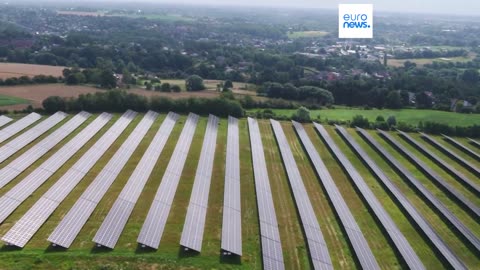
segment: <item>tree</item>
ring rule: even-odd
[[[393,127],[391,126],[396,126],[397,122],[395,116],[390,116],[388,117],[386,123],[387,121],[388,126]]]
[[[169,92],[171,91],[171,87],[169,83],[163,83],[161,86],[161,91],[164,92]]]
[[[369,128],[370,124],[367,118],[362,116],[363,115],[357,115],[355,116],[354,116],[351,122],[351,127]]]
[[[146,85],[146,90],[151,91],[153,87],[153,85],[151,83],[147,82]]]
[[[200,76],[196,75],[191,75],[193,76],[189,76],[186,80],[186,90],[189,91],[198,91],[206,89],[203,83],[203,79]]]
[[[480,75],[477,69],[468,69],[466,70],[465,70],[461,77],[462,80],[468,83],[469,83],[473,84],[478,82],[479,80],[480,82]]]
[[[122,72],[122,82],[126,84],[132,84],[133,82],[133,78],[131,74],[128,70],[127,68],[124,68]]]
[[[302,106],[303,107],[299,107],[295,113],[292,118],[293,118],[297,121],[305,123],[306,122],[310,122],[311,120],[310,115],[310,111],[306,108]]]
[[[116,81],[116,79],[112,72],[109,70],[104,70],[101,72],[100,79],[100,86],[103,88],[111,89],[116,87],[117,86]]]
[[[43,101],[42,104],[44,108],[47,113],[54,113],[58,111],[65,111],[66,109],[66,103],[64,99],[58,96],[50,96]]]
[[[172,87],[171,85],[171,90],[174,92],[181,92],[181,87],[177,85],[173,85]]]
[[[390,91],[386,98],[386,107],[392,109],[400,109],[402,106],[402,99],[398,91]]]
[[[233,88],[233,84],[231,80],[226,80],[223,87],[225,89],[229,89]]]

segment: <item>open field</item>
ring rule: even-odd
[[[174,128],[114,250],[95,247],[92,239],[128,179],[146,150],[165,117],[160,115],[141,142],[76,239],[68,250],[51,247],[46,239],[139,123],[143,115],[139,114],[73,190],[23,249],[5,246],[0,248],[0,269],[236,269],[262,269],[261,247],[259,237],[259,224],[247,122],[245,118],[239,121],[243,257],[239,259],[230,259],[220,256],[227,133],[227,119],[220,119],[202,251],[198,254],[187,253],[178,245],[186,215],[205,132],[207,117],[201,117],[196,129],[163,236],[158,251],[143,249],[137,246],[136,240],[186,120],[186,116],[181,116]],[[268,120],[260,120],[259,124],[278,222],[286,269],[311,269],[308,250],[295,203],[272,128]],[[329,198],[290,122],[281,122],[282,126],[303,180],[326,242],[335,269],[355,269],[359,266],[346,234]],[[320,155],[364,235],[381,269],[395,269],[406,268],[405,264],[347,174],[311,124],[304,124],[306,132]],[[447,266],[419,230],[405,214],[392,196],[362,162],[331,126],[325,126],[328,133],[357,170],[408,241],[427,269],[440,269]],[[426,202],[354,129],[347,129],[348,133],[359,143],[415,207],[431,224],[440,236],[469,269],[477,269],[480,264],[480,255],[464,242]],[[480,237],[480,224],[458,204],[383,139],[374,131],[368,132],[396,158],[478,237]],[[0,236],[4,235],[63,174],[119,119],[120,115],[116,113],[112,120],[7,218],[0,226]],[[480,206],[480,198],[467,189],[427,157],[404,141],[395,131],[392,135],[477,206]],[[98,116],[94,115],[33,165],[0,190],[0,198],[56,152]],[[480,180],[459,164],[421,139],[418,134],[410,135],[479,185]],[[0,170],[63,124],[67,119],[0,164]],[[480,163],[436,136],[438,141],[447,146],[476,166]],[[465,138],[458,138],[463,144],[468,145]],[[0,148],[16,137],[0,144]]]
[[[465,62],[472,61],[476,56],[476,54],[472,53],[471,53],[466,57],[461,57],[439,58],[433,58],[429,59],[425,58],[407,59],[388,59],[387,63],[389,66],[398,67],[402,67],[406,61],[409,61],[414,63],[418,66],[422,66],[426,64],[431,64],[434,62],[441,62],[445,63],[452,62],[452,63],[459,62]]]
[[[248,94],[255,95],[256,87],[255,85],[247,83],[237,82],[233,82],[233,86],[232,90],[235,92],[236,91],[241,91],[248,92],[245,94]],[[181,79],[160,79],[162,85],[164,83],[168,83],[172,86],[175,85],[180,86],[181,90],[186,92],[185,87],[185,80]],[[206,90],[216,90],[217,86],[221,81],[217,80],[204,80],[204,84],[206,88]],[[147,80],[139,80],[137,84],[143,88],[144,88],[144,84]],[[156,83],[152,85],[154,86],[159,84],[157,83]]]
[[[57,77],[62,76],[62,72],[65,67],[59,66],[55,66],[39,65],[31,64],[9,63],[0,63],[0,79],[4,79],[8,78],[15,77],[27,76],[32,77],[36,75],[48,75]]]
[[[1,95],[0,93],[0,108],[3,106],[8,106],[20,104],[28,104],[29,102],[30,101],[21,98],[9,96]]]
[[[7,110],[19,110],[26,107],[30,104],[35,108],[41,108],[43,100],[50,96],[75,97],[81,94],[93,93],[101,90],[92,87],[84,86],[70,86],[63,84],[44,84],[40,85],[28,85],[16,86],[0,87],[0,95],[6,96],[12,99],[19,98],[18,100],[25,100],[28,102],[23,102],[19,105],[4,106],[0,103],[0,109]]]
[[[91,12],[85,11],[57,11],[57,14],[63,15],[67,15],[84,16],[95,16],[93,17],[99,16],[103,16],[106,14],[102,12],[89,11]]]
[[[340,120],[344,121],[351,120],[356,115],[361,115],[369,119],[369,121],[374,121],[378,116],[382,116],[386,119],[390,116],[395,116],[398,123],[400,121],[410,124],[416,125],[421,121],[429,121],[457,126],[469,126],[480,123],[480,114],[465,114],[450,112],[430,110],[405,109],[399,110],[382,109],[380,110],[377,109],[367,110],[351,108],[338,108],[336,109],[312,110],[311,115],[312,119],[317,119],[318,115],[323,120],[327,119],[330,120]],[[296,110],[272,109],[278,115],[284,115],[291,116]]]
[[[299,32],[294,32],[288,33],[288,37],[291,39],[302,38],[313,38],[322,37],[328,34],[329,34],[329,32],[323,31],[297,31]]]

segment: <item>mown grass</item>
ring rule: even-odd
[[[240,120],[240,147],[243,257],[239,260],[229,260],[220,255],[227,122],[224,118],[220,122],[203,244],[201,253],[193,256],[180,250],[179,242],[186,214],[205,131],[207,119],[203,116],[198,124],[159,249],[155,251],[138,248],[136,240],[183,127],[186,116],[182,116],[174,128],[150,178],[147,182],[115,249],[109,250],[95,248],[92,239],[109,210],[155,135],[165,116],[161,115],[150,129],[69,250],[52,249],[46,240],[55,227],[114,154],[143,117],[139,114],[101,158],[94,167],[58,208],[23,250],[2,247],[0,251],[0,269],[199,269],[262,269],[258,217],[247,123],[245,119]],[[279,224],[286,269],[310,269],[308,251],[296,208],[277,144],[268,121],[259,121],[276,212]],[[354,269],[358,267],[351,247],[327,195],[290,123],[283,121],[282,125],[288,139],[330,252],[335,268]],[[400,258],[351,181],[311,125],[307,124],[305,129],[318,151],[357,221],[382,268],[397,269],[404,267]],[[443,268],[442,262],[416,228],[405,216],[390,195],[368,170],[335,131],[332,127],[327,127],[328,132],[365,180],[429,270]],[[350,133],[392,179],[439,233],[442,237],[471,269],[480,265],[480,259],[425,202],[355,131],[349,129]],[[5,234],[22,215],[95,143],[120,115],[116,114],[106,126],[12,214],[0,227],[0,235]],[[476,234],[480,234],[480,225],[459,206],[380,137],[372,131],[373,136],[393,154],[453,212]],[[0,195],[4,194],[72,138],[95,118],[91,117],[78,129],[8,185],[0,190]],[[471,195],[467,190],[420,153],[414,152],[478,205],[479,200]],[[53,129],[0,165],[3,167],[53,131]],[[395,137],[412,150],[416,151],[399,138]],[[452,162],[455,167],[464,170],[462,166]]]
[[[29,102],[30,101],[21,98],[9,96],[4,95],[0,95],[0,107],[2,106],[6,106],[20,104],[28,104]]]

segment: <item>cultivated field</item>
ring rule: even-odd
[[[32,77],[36,75],[48,75],[57,77],[62,76],[62,72],[65,67],[59,66],[55,66],[39,65],[31,64],[9,63],[0,63],[0,79],[4,79],[8,78],[15,77],[27,76]]]
[[[81,94],[93,93],[101,90],[92,87],[84,86],[70,86],[62,84],[44,84],[40,85],[28,85],[5,87],[0,87],[0,95],[8,97],[11,99],[19,100],[15,106],[11,104],[7,106],[3,106],[0,103],[0,109],[5,110],[20,110],[26,107],[30,104],[35,108],[41,108],[43,100],[50,96],[75,97]]]
[[[259,223],[248,126],[246,118],[239,121],[243,257],[235,259],[220,256],[227,135],[227,119],[220,119],[202,250],[199,254],[184,251],[179,244],[181,234],[186,215],[206,128],[207,118],[201,117],[196,128],[165,230],[158,251],[138,247],[136,240],[187,118],[182,115],[175,125],[155,167],[138,200],[114,250],[95,247],[92,239],[164,120],[166,115],[161,115],[153,124],[121,172],[71,246],[68,250],[51,247],[46,239],[139,123],[144,115],[138,115],[56,210],[23,249],[3,246],[0,251],[0,269],[209,269],[262,269],[262,261]],[[269,121],[260,119],[259,125],[278,224],[286,269],[311,269],[309,252],[278,146]],[[355,269],[360,267],[348,238],[321,181],[315,171],[302,144],[290,122],[281,123],[325,240],[335,269]],[[407,268],[405,264],[371,210],[349,177],[312,124],[304,124],[307,134],[326,166],[342,196],[364,235],[381,269]],[[325,126],[329,135],[353,165],[403,234],[427,269],[442,269],[446,267],[446,263],[401,208],[392,196],[331,126]],[[418,194],[354,129],[346,129],[392,181],[458,257],[471,269],[477,269],[480,264],[480,255]],[[470,214],[455,200],[449,196],[387,142],[376,131],[369,131],[370,135],[384,147],[451,211],[476,237],[480,237],[480,225],[477,218]],[[0,226],[0,236],[4,236],[13,226],[33,205],[121,116],[116,113],[111,121],[56,172],[52,177],[21,204]],[[475,205],[480,207],[480,197],[459,182],[417,149],[409,145],[395,132],[390,132],[392,136],[434,170],[441,177]],[[26,170],[0,190],[0,197],[7,193],[75,136],[99,115],[94,115]],[[468,170],[436,148],[421,139],[419,134],[410,134],[429,150],[436,154],[479,186],[480,180]],[[71,118],[71,116],[0,164],[0,171]],[[467,155],[439,137],[433,136],[436,140],[479,168],[480,162]],[[465,138],[459,138],[461,143],[478,152]],[[0,144],[0,148],[16,138],[15,136]]]
[[[323,31],[297,31],[299,32],[294,32],[288,33],[288,37],[292,39],[303,38],[316,38],[325,36],[325,35],[329,34],[329,32]]]

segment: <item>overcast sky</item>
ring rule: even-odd
[[[464,14],[475,15],[480,15],[480,1],[476,0],[342,0],[257,0],[146,0],[150,2],[159,2],[182,3],[186,4],[191,3],[201,3],[214,4],[249,5],[276,6],[292,6],[314,8],[319,8],[336,9],[339,3],[345,3],[374,4],[374,10],[383,11],[405,12],[428,13],[442,13],[464,15]]]

